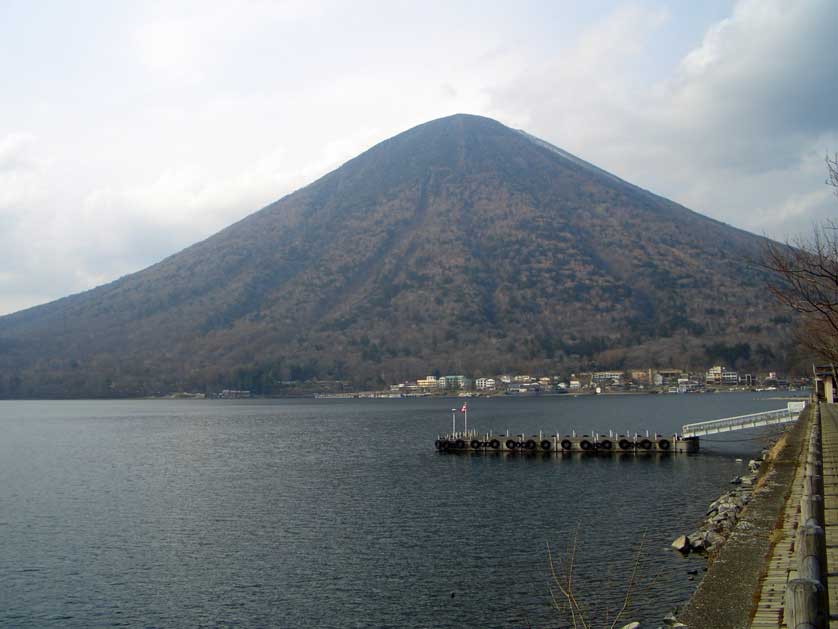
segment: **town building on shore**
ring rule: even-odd
[[[721,385],[734,385],[739,384],[739,376],[737,372],[729,369],[724,366],[718,365],[712,367],[706,372],[705,379],[706,384]]]
[[[620,371],[600,371],[592,373],[591,377],[592,383],[596,385],[619,385],[623,383],[624,374]]]
[[[838,385],[838,374],[836,374],[836,369],[833,364],[817,366],[813,364],[813,370],[815,381],[815,392],[819,400],[825,401],[827,403],[831,404],[835,402],[836,394],[836,385]]]
[[[475,388],[479,391],[492,391],[496,390],[497,386],[497,381],[493,378],[479,378],[475,380]]]
[[[440,380],[436,376],[430,375],[422,379],[417,380],[416,384],[419,389],[426,391],[431,391],[444,387],[440,384]]]

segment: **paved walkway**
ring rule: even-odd
[[[800,511],[799,507],[803,486],[804,465],[798,465],[791,486],[791,490],[784,509],[782,527],[779,531],[780,538],[773,548],[766,575],[763,579],[757,609],[751,625],[751,629],[776,629],[788,627],[783,621],[783,613],[786,584],[789,579],[796,578],[797,574],[793,566],[793,554],[795,534],[799,524]],[[800,460],[805,461],[808,454],[808,439],[805,439],[800,455]]]
[[[782,620],[786,582],[797,577],[793,559],[794,540],[799,522],[800,511],[799,506],[805,468],[803,464],[808,454],[808,448],[804,447],[786,507],[780,538],[773,550],[767,574],[763,582],[757,611],[751,627],[757,629],[776,629],[788,627]],[[827,549],[827,581],[831,614],[829,625],[830,629],[838,629],[838,405],[821,404],[821,410],[825,519],[825,533]]]
[[[750,626],[771,553],[787,503],[787,498],[799,465],[807,424],[805,420],[793,424],[783,437],[772,449],[772,462],[768,465],[746,509],[742,511],[738,523],[714,560],[709,563],[707,573],[691,598],[678,615],[680,621],[695,629],[742,629]]]
[[[830,618],[829,625],[830,629],[838,628],[838,405],[821,404],[823,456],[824,496],[825,518],[825,532],[827,551],[827,581],[829,596]]]

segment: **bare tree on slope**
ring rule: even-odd
[[[775,279],[768,287],[779,301],[800,314],[802,322],[796,340],[823,360],[838,364],[838,221],[828,220],[813,230],[813,236],[809,239],[799,239],[785,244],[771,243],[766,246],[761,263],[763,267],[773,272]],[[831,186],[838,197],[838,153],[826,157],[828,176],[826,183]]]

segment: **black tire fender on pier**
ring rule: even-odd
[[[618,443],[620,449],[625,450],[631,449],[633,446],[632,442],[627,439],[621,439]]]
[[[500,442],[496,439],[494,439],[490,441],[489,445],[491,448],[496,450],[500,448]]]
[[[464,441],[462,439],[458,439],[453,446],[457,449],[464,449],[466,445]]]
[[[440,447],[439,445],[440,450],[446,450],[450,447],[451,443],[447,440],[442,440],[440,443]]]
[[[584,450],[588,450],[592,448],[592,445],[590,441],[586,440],[582,440],[580,443],[580,447]]]
[[[442,449],[442,441],[438,439],[438,440],[435,441],[435,446],[437,450]]]
[[[547,451],[551,449],[552,445],[550,441],[551,440],[545,439],[541,441],[540,445],[542,450]]]
[[[562,440],[560,445],[563,450],[570,450],[572,447],[572,443],[569,439],[566,439]]]
[[[527,449],[531,450],[536,448],[536,442],[531,439],[526,441],[524,445],[526,449]]]
[[[669,450],[671,445],[670,441],[667,439],[660,439],[658,442],[658,448],[662,450]]]
[[[479,449],[481,445],[480,441],[476,439],[475,439],[470,442],[470,447],[473,449]]]
[[[648,439],[644,439],[639,443],[639,447],[645,450],[649,450],[652,446],[652,442]]]
[[[613,446],[612,442],[610,440],[606,439],[600,442],[600,447],[603,449],[607,450],[611,450]]]
[[[516,443],[513,439],[508,439],[505,443],[506,448],[509,449],[515,449],[516,447]]]

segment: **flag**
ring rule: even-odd
[[[466,413],[467,411],[467,402],[464,402],[461,409],[460,410],[461,413]]]

